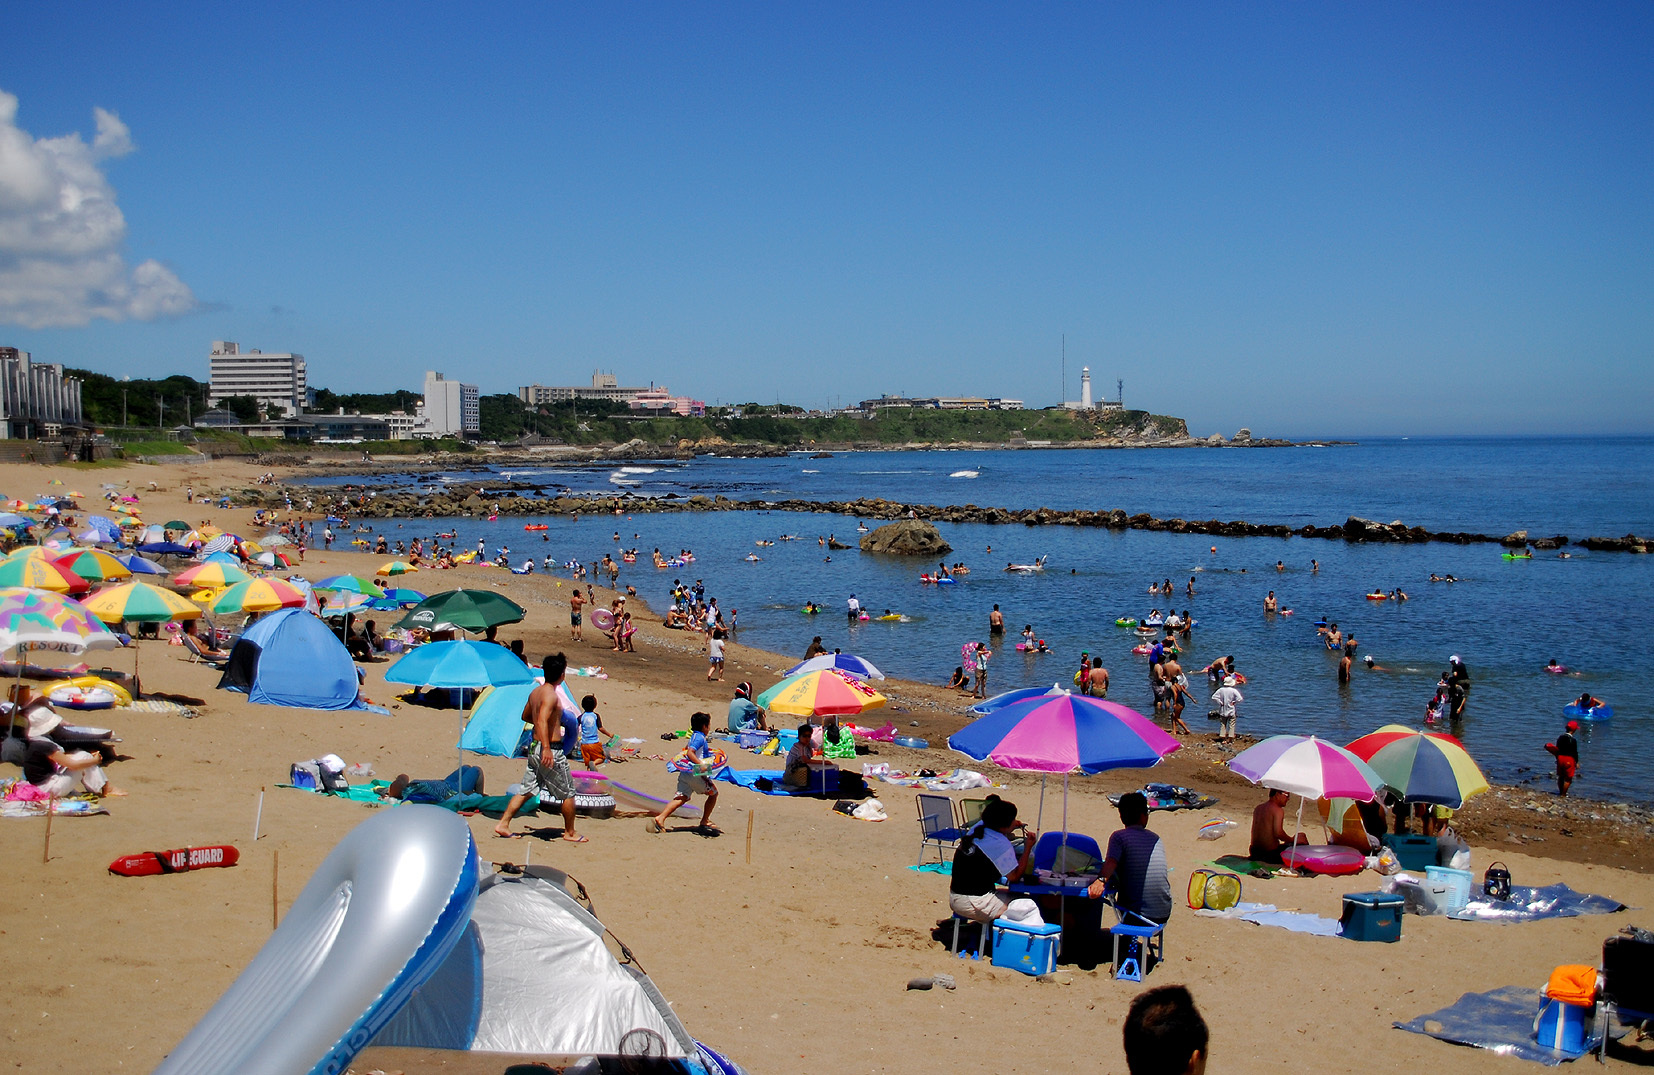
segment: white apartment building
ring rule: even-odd
[[[574,400],[604,400],[620,403],[629,403],[649,389],[619,386],[616,374],[593,371],[590,386],[549,386],[536,384],[520,387],[517,395],[526,406],[537,406]]]
[[[277,408],[283,417],[294,417],[301,413],[307,402],[306,364],[304,356],[291,353],[265,353],[255,349],[243,353],[234,341],[213,341],[209,358],[210,368],[209,406],[216,406],[226,397],[251,396],[258,401],[262,410]]]
[[[434,437],[461,436],[480,433],[480,394],[478,386],[447,380],[442,373],[426,371],[424,386],[424,403],[421,415],[423,424],[419,432]]]
[[[77,427],[83,425],[81,383],[78,378],[66,376],[62,364],[34,363],[30,354],[13,347],[0,347],[0,439],[55,436],[65,427]]]

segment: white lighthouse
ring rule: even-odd
[[[1080,409],[1089,410],[1093,408],[1091,389],[1091,377],[1089,367],[1083,367],[1081,375],[1081,390]]]

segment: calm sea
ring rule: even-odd
[[[1497,546],[1363,545],[1297,538],[1226,538],[1097,529],[941,524],[942,533],[974,571],[956,586],[920,584],[922,564],[843,551],[829,557],[816,538],[831,534],[854,545],[858,522],[847,516],[744,512],[456,521],[460,545],[510,545],[514,558],[596,559],[618,547],[638,547],[644,555],[621,576],[659,609],[673,578],[702,579],[723,608],[739,609],[740,642],[800,654],[812,635],[870,658],[892,675],[941,682],[958,664],[961,643],[986,637],[988,611],[1000,604],[1013,642],[1026,623],[1055,651],[1039,657],[1000,647],[990,666],[990,689],[1068,682],[1081,649],[1102,656],[1115,682],[1110,698],[1148,709],[1147,667],[1115,619],[1175,605],[1200,621],[1183,664],[1192,671],[1228,653],[1248,677],[1241,727],[1251,733],[1310,732],[1344,742],[1388,722],[1417,725],[1450,654],[1462,655],[1474,680],[1467,716],[1458,732],[1495,782],[1543,781],[1553,769],[1542,745],[1561,731],[1563,704],[1586,689],[1615,706],[1614,720],[1584,727],[1578,794],[1654,802],[1646,758],[1654,748],[1654,715],[1639,668],[1654,624],[1654,557],[1616,553],[1537,554],[1532,561],[1504,562]],[[580,491],[836,500],[875,495],[919,504],[1143,510],[1164,517],[1327,525],[1353,515],[1444,530],[1572,536],[1654,534],[1654,438],[1413,439],[1324,448],[1208,450],[888,452],[538,469],[516,467],[391,479],[415,486],[515,478]],[[1336,659],[1316,641],[1315,619],[1337,621],[1386,671],[1357,670],[1351,686],[1336,684]],[[847,624],[843,609],[850,592],[875,613],[902,613],[907,622]],[[648,565],[650,550],[694,549],[695,564],[659,572]],[[1049,556],[1043,575],[1009,575],[1003,566]],[[1367,601],[1365,592],[1399,587],[1411,596],[1405,603]],[[386,525],[392,539],[430,532],[428,521]],[[1265,617],[1260,605],[1271,588],[1292,617]],[[1170,601],[1145,591],[1167,577],[1177,590]],[[1543,671],[1552,656],[1578,673],[1561,677]],[[798,610],[809,599],[827,610],[811,618]],[[546,532],[524,533],[525,522],[545,522]],[[787,533],[803,539],[756,547]],[[1431,584],[1432,571],[1461,581]],[[1185,718],[1204,725],[1202,707]]]

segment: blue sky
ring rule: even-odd
[[[18,100],[15,118],[0,127],[0,343],[112,374],[205,373],[210,340],[306,354],[313,383],[343,391],[414,387],[427,367],[504,392],[524,383],[582,383],[595,367],[713,401],[784,400],[819,406],[885,393],[1012,395],[1042,406],[1060,398],[1060,342],[1066,333],[1069,398],[1088,364],[1101,390],[1123,377],[1128,405],[1187,416],[1193,431],[1290,435],[1654,431],[1654,190],[1654,8],[1647,5],[1059,5],[543,5],[14,5],[0,90]],[[41,179],[74,191],[72,212]]]

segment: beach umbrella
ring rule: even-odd
[[[285,555],[277,552],[266,550],[253,557],[254,562],[266,567],[292,567],[292,560]]]
[[[0,513],[0,527],[15,529],[25,528],[34,524],[34,521],[18,514],[10,512]]]
[[[462,588],[430,596],[411,609],[398,623],[399,627],[434,629],[442,623],[480,634],[489,627],[521,622],[527,613],[522,607],[496,591]]]
[[[168,569],[136,553],[115,557],[127,567],[132,574],[145,574],[164,575],[170,573]]]
[[[970,707],[969,711],[981,715],[988,713],[1007,705],[1034,698],[1058,695],[1068,693],[1060,684],[1055,683],[1049,688],[1035,687],[1010,690],[989,698]]]
[[[770,712],[802,716],[855,715],[869,709],[883,707],[886,703],[886,697],[856,677],[835,669],[825,669],[788,677],[765,691],[753,701]]]
[[[104,589],[83,602],[88,611],[105,623],[136,622],[167,622],[197,619],[204,614],[200,608],[180,596],[139,581],[134,580],[125,584]]]
[[[53,559],[57,554],[54,550],[44,545],[32,545],[30,546],[22,546],[7,554],[2,562],[8,562],[14,560],[34,558]]]
[[[121,640],[76,601],[51,592],[24,588],[0,588],[0,652],[16,649],[18,653],[18,681],[20,685],[29,647],[40,646],[77,654],[93,649],[118,648]]]
[[[420,569],[404,561],[394,560],[378,567],[376,575],[389,577],[416,572]]]
[[[250,580],[252,576],[235,564],[212,561],[180,571],[174,578],[174,582],[181,586],[225,587]]]
[[[834,653],[836,654],[823,654],[804,660],[782,674],[788,677],[814,671],[829,669],[836,669],[862,679],[886,679],[885,675],[869,661],[854,654]]]
[[[1181,744],[1150,719],[1124,705],[1098,698],[1061,691],[1000,705],[948,738],[948,747],[977,761],[988,761],[1014,771],[1042,774],[1041,804],[1036,829],[1043,824],[1044,777],[1060,772],[1063,777],[1063,813],[1061,846],[1066,846],[1068,782],[1071,773],[1093,774],[1117,768],[1148,768],[1180,748]]]
[[[56,558],[55,562],[87,580],[99,582],[128,577],[133,574],[132,570],[118,558],[104,550],[88,548],[70,551]]]
[[[275,579],[249,579],[230,586],[215,599],[211,607],[213,612],[220,614],[239,612],[266,612],[281,608],[303,608],[307,601],[307,593],[291,584]]]
[[[1345,748],[1312,736],[1276,735],[1265,739],[1230,759],[1227,767],[1256,784],[1300,795],[1300,802],[1296,827],[1301,832],[1304,799],[1343,798],[1364,802],[1373,800],[1384,782],[1368,764]]]
[[[190,530],[190,524],[184,521],[175,519],[167,522],[163,524],[164,528],[169,530],[186,531]]]
[[[1339,797],[1370,802],[1385,782],[1365,761],[1345,748],[1313,736],[1277,735],[1265,739],[1230,759],[1228,767],[1254,783],[1310,798]]]
[[[425,600],[427,595],[418,591],[406,588],[387,588],[383,594],[383,598],[399,606],[412,606]]]
[[[369,609],[376,599],[368,595],[349,592],[335,592],[329,594],[318,610],[318,614],[325,618],[334,618]]]
[[[421,686],[480,689],[484,687],[533,683],[537,674],[509,649],[493,643],[469,640],[455,640],[427,644],[415,648],[398,659],[385,673],[385,681]]]
[[[379,594],[379,588],[373,581],[359,576],[344,574],[324,579],[314,584],[314,588],[319,591],[340,592],[348,592],[362,594]]]
[[[234,536],[226,534],[218,534],[206,542],[202,547],[202,553],[209,554],[225,552],[233,547],[237,542]]]
[[[1436,804],[1459,810],[1466,798],[1490,790],[1487,781],[1460,741],[1449,734],[1419,731],[1399,725],[1388,725],[1349,744],[1348,749],[1354,755],[1365,760],[1386,784],[1410,803],[1418,802]]]
[[[13,557],[0,564],[0,586],[34,588],[60,593],[86,593],[92,585],[84,578],[45,555]]]

